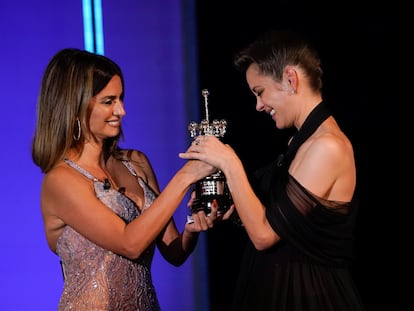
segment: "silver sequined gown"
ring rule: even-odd
[[[154,287],[150,270],[155,248],[153,243],[137,260],[131,260],[104,249],[90,241],[67,225],[57,243],[57,254],[60,258],[64,275],[64,286],[58,307],[58,311],[71,310],[84,311],[88,310],[141,311],[151,311],[160,310],[158,299]],[[104,204],[118,215],[127,223],[138,217],[140,213],[133,202],[125,196],[113,188],[105,190],[103,183],[86,171],[69,160],[64,160],[68,164],[79,171],[94,182],[94,187],[96,195]],[[144,189],[145,199],[143,211],[149,207],[156,196],[146,183],[138,176],[137,176],[128,162],[123,162],[137,178],[140,185]]]

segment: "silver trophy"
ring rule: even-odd
[[[196,197],[191,208],[193,213],[202,210],[207,214],[209,214],[214,201],[216,201],[218,208],[218,214],[221,214],[227,211],[233,203],[226,181],[225,175],[221,170],[211,175],[207,176],[195,183],[194,189]],[[192,138],[201,135],[213,135],[220,138],[223,137],[226,132],[227,126],[227,122],[224,120],[214,120],[210,123],[209,119],[208,100],[209,91],[206,89],[202,89],[202,95],[204,99],[205,117],[200,123],[192,122],[188,125],[188,129]]]

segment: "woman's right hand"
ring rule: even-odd
[[[194,183],[199,180],[205,177],[217,172],[217,168],[216,168],[209,164],[205,162],[198,160],[194,160],[190,159],[185,163],[181,169],[182,172],[191,176],[192,176],[193,181],[191,182]]]

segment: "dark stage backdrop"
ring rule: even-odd
[[[390,310],[399,310],[402,303],[397,277],[403,255],[399,255],[397,240],[401,239],[399,232],[405,228],[400,222],[404,217],[399,211],[401,206],[407,207],[407,203],[401,204],[400,183],[396,182],[396,173],[406,166],[401,157],[405,152],[396,150],[397,142],[402,142],[402,117],[403,105],[411,87],[404,83],[404,69],[407,64],[406,47],[411,36],[406,29],[409,17],[399,1],[382,4],[372,1],[256,1],[244,4],[238,1],[227,1],[224,7],[219,0],[198,1],[198,26],[200,87],[210,88],[210,116],[228,119],[228,132],[224,140],[233,146],[243,161],[249,173],[275,158],[285,145],[290,132],[278,130],[266,114],[255,111],[255,97],[248,89],[244,76],[233,68],[232,60],[235,53],[263,32],[275,28],[296,30],[309,37],[320,51],[324,73],[324,98],[334,112],[340,125],[353,142],[357,164],[361,201],[356,238],[355,251],[354,276],[368,311],[383,308]],[[244,230],[229,224],[213,228],[208,234],[211,307],[212,311],[228,310],[235,285],[241,254],[246,238]]]
[[[2,177],[0,181],[2,214],[0,222],[0,242],[1,246],[0,275],[2,286],[0,293],[0,310],[36,310],[49,311],[56,310],[63,283],[58,257],[47,248],[40,211],[39,199],[42,176],[38,168],[31,162],[31,141],[34,129],[36,100],[43,71],[50,58],[59,50],[66,47],[85,48],[83,3],[98,3],[102,1],[65,1],[46,0],[36,1],[0,1],[0,35],[2,47],[0,54],[1,73],[0,80],[3,115],[0,125],[3,144],[0,160]],[[188,123],[198,117],[198,111],[202,99],[197,83],[194,1],[138,1],[119,0],[102,2],[103,53],[118,62],[125,74],[125,107],[127,114],[123,124],[126,138],[122,145],[144,151],[151,160],[162,189],[184,161],[178,158],[178,152],[186,149],[189,142]],[[153,264],[153,277],[163,310],[209,310],[205,247],[205,239],[202,234],[196,251],[184,265],[177,268],[166,263],[157,252]],[[187,212],[186,202],[182,203],[175,216],[179,230],[183,228]]]

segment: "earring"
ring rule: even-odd
[[[74,130],[73,138],[76,142],[77,141],[80,139],[81,135],[81,124],[79,118],[77,118],[75,122],[75,130],[77,126],[77,135],[75,135],[76,130],[75,132]]]
[[[294,89],[293,89],[289,92],[293,95],[296,94],[296,90]]]

